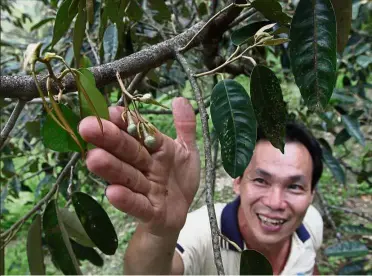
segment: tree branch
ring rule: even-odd
[[[212,236],[213,249],[215,264],[219,275],[224,275],[224,271],[220,249],[219,238],[220,231],[218,227],[216,216],[214,208],[213,191],[212,192],[214,182],[213,178],[215,175],[213,172],[214,166],[212,161],[211,146],[210,136],[208,124],[208,114],[206,109],[202,98],[202,94],[191,69],[188,65],[187,61],[184,56],[177,52],[176,53],[176,58],[183,68],[187,75],[195,95],[196,100],[200,111],[200,115],[202,126],[203,137],[205,157],[206,183],[207,190],[206,191],[206,201],[208,213]]]
[[[2,146],[9,135],[12,129],[13,129],[20,114],[27,101],[20,99],[19,99],[13,111],[3,129],[1,132],[0,137],[0,148],[2,148]]]

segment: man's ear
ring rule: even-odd
[[[240,195],[240,189],[241,177],[239,177],[233,180],[233,189],[236,195]]]

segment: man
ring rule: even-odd
[[[157,143],[151,150],[140,146],[137,140],[126,133],[126,126],[120,115],[123,109],[119,107],[110,108],[110,121],[103,120],[104,131],[103,136],[95,117],[85,118],[78,127],[82,138],[98,147],[87,153],[86,163],[89,170],[111,183],[106,190],[106,196],[114,207],[138,218],[140,222],[127,248],[124,260],[125,274],[217,274],[214,264],[208,217],[205,207],[187,215],[188,211],[197,190],[200,179],[200,160],[195,138],[196,121],[192,107],[185,98],[176,98],[172,104],[174,121],[178,138],[174,140],[160,133],[155,134]],[[252,159],[243,176],[234,180],[234,191],[240,197],[228,205],[216,204],[217,219],[223,234],[243,248],[255,249],[265,255],[272,265],[274,274],[312,274],[315,263],[316,250],[320,247],[322,240],[322,220],[319,214],[311,204],[314,194],[314,188],[322,172],[321,151],[315,139],[301,128],[296,127],[288,129],[284,155],[261,136],[258,141]],[[223,262],[226,274],[239,274],[239,253],[233,250],[226,242],[221,240]]]

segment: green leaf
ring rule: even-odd
[[[153,19],[154,17],[154,20],[160,23],[164,23],[166,21],[170,21],[171,19],[171,14],[164,0],[153,0],[147,2],[149,6],[154,14]]]
[[[332,153],[332,149],[328,142],[323,138],[319,138],[318,140],[322,147],[323,147],[328,151],[331,153]]]
[[[100,118],[108,119],[109,117],[108,107],[105,98],[97,88],[93,74],[87,69],[79,69],[78,76],[82,86],[82,88],[79,84],[79,94],[81,113],[81,118],[84,118],[88,116],[95,116],[94,110],[91,110],[87,101],[83,95],[81,90],[84,89],[88,94],[92,103],[96,110]]]
[[[37,23],[33,25],[30,29],[31,32],[38,29],[42,26],[49,22],[54,21],[55,18],[49,17],[41,20]]]
[[[230,176],[234,178],[242,175],[250,161],[252,156],[256,141],[257,133],[257,123],[255,118],[254,111],[249,96],[241,84],[233,80],[222,80],[213,89],[211,96],[211,105],[210,109],[212,121],[217,133],[221,146],[221,153],[223,165],[225,170]]]
[[[331,97],[330,102],[340,102],[346,104],[352,104],[356,102],[356,99],[352,96],[345,93],[340,92],[336,91],[334,91]]]
[[[291,21],[291,17],[290,17],[282,11],[282,8],[280,4],[277,0],[256,0],[251,3],[251,6],[263,14],[267,19],[277,22],[281,24],[286,24],[290,22]]]
[[[90,59],[87,55],[84,54],[81,58],[80,60],[80,64],[79,67],[82,68],[87,68],[92,67],[92,63]]]
[[[295,81],[299,88],[306,105],[311,109],[320,110],[326,106],[332,94],[336,81],[336,18],[330,0],[300,0],[291,23],[290,36],[290,60]]]
[[[16,173],[13,161],[12,159],[7,158],[2,160],[3,164],[3,166],[1,170],[2,174],[6,177],[9,178],[15,175]]]
[[[273,275],[273,272],[272,267],[270,263],[264,255],[257,251],[253,250],[244,250],[241,255],[240,266],[240,275]]]
[[[118,241],[116,232],[106,211],[102,208],[100,204],[95,201],[92,197],[87,194],[80,192],[74,192],[71,197],[75,210],[86,232],[91,239],[98,248],[104,253],[108,255],[113,255],[118,247]]]
[[[28,133],[33,137],[40,137],[40,121],[38,120],[34,120],[36,121],[28,121],[25,125],[25,127]]]
[[[111,24],[106,28],[103,39],[104,57],[104,62],[106,63],[110,62],[114,60],[117,53],[118,47],[118,31],[116,27],[116,23],[112,24]]]
[[[57,12],[53,32],[53,38],[51,43],[51,47],[53,47],[64,35],[68,30],[73,19],[77,13],[78,11],[78,7],[77,5],[72,7],[72,9],[69,9],[71,4],[72,4],[72,0],[64,0]]]
[[[44,261],[44,256],[42,246],[42,233],[41,216],[37,213],[29,229],[27,237],[27,255],[30,273],[32,275],[46,275]]]
[[[337,275],[369,275],[372,273],[365,270],[365,264],[366,266],[367,262],[366,260],[357,260],[346,264],[338,270]]]
[[[345,185],[346,181],[345,173],[340,164],[338,161],[326,147],[322,147],[323,159],[323,160],[327,166],[330,170],[332,174],[338,182],[344,185]]]
[[[333,256],[352,257],[366,256],[369,252],[368,249],[366,245],[358,241],[345,241],[347,242],[343,242],[336,244],[332,245],[326,248],[324,252],[326,256]]]
[[[347,233],[349,233],[355,235],[372,235],[372,229],[364,226],[365,225],[343,225],[339,227],[340,231]]]
[[[45,240],[48,246],[53,259],[64,274],[70,275],[82,274],[79,267],[75,256],[70,243],[68,236],[61,220],[59,216],[58,208],[54,199],[52,199],[48,204],[44,212],[43,217],[43,229],[45,236]]]
[[[358,64],[363,68],[367,68],[372,62],[372,57],[370,56],[365,55],[361,55],[359,56],[358,56],[356,60],[357,64]]]
[[[353,137],[364,147],[365,145],[365,141],[363,133],[361,132],[358,120],[357,120],[346,115],[342,115],[341,118],[342,121],[345,127],[349,134]]]
[[[102,258],[97,252],[95,249],[88,247],[86,247],[80,244],[75,242],[74,240],[70,240],[72,247],[77,259],[82,260],[87,260],[91,262],[93,264],[97,266],[102,267],[104,263],[103,259]]]
[[[75,66],[79,67],[80,61],[80,53],[83,42],[85,35],[87,16],[83,3],[81,2],[79,5],[79,10],[75,23],[73,34],[73,48],[75,60]]]
[[[46,119],[42,127],[41,132],[41,137],[42,135],[44,145],[48,148],[58,152],[68,152],[73,151],[80,152],[80,148],[76,143],[71,137],[69,133],[62,128],[54,121],[50,115],[47,115]],[[58,104],[62,112],[62,113],[69,124],[82,145],[85,147],[86,143],[81,137],[77,130],[77,127],[80,120],[78,116],[70,109],[62,104]]]
[[[129,3],[128,8],[127,6],[126,12],[127,16],[133,21],[137,21],[137,22],[141,20],[143,16],[143,11],[137,0],[130,0]]]
[[[95,247],[95,245],[89,237],[85,230],[84,229],[76,213],[72,212],[65,208],[59,210],[61,219],[70,238],[77,242],[78,243],[86,247]]]
[[[272,145],[280,150],[284,153],[286,117],[287,117],[286,105],[283,99],[280,83],[274,73],[268,68],[262,65],[256,65],[253,70],[251,76],[250,88],[252,104],[258,124],[261,128]]]
[[[348,41],[350,29],[351,29],[352,11],[352,0],[345,0],[341,1],[337,0],[331,0],[336,17],[337,23],[337,49],[338,53],[342,54],[344,49],[346,46]]]
[[[347,130],[345,128],[343,129],[336,135],[334,143],[334,146],[342,145],[343,144],[348,140],[351,138],[351,137]]]
[[[284,43],[289,42],[290,40],[286,38],[277,38],[273,39],[265,40],[263,43],[263,45],[269,46],[273,46],[280,45]]]
[[[252,23],[242,27],[239,29],[234,31],[231,36],[231,40],[233,44],[237,46],[245,43],[249,41],[249,38],[253,37],[260,28],[268,24],[268,22],[266,21],[261,21],[263,22],[258,22]]]

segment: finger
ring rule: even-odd
[[[80,122],[79,129],[80,134],[84,140],[97,146],[109,152],[119,159],[137,168],[142,171],[147,171],[151,165],[152,159],[147,150],[134,138],[122,130],[116,125],[111,122],[102,119],[103,129],[103,134],[100,128],[97,119],[94,117],[87,117]]]
[[[112,122],[120,128],[126,131],[127,124],[122,120],[121,115],[124,109],[125,108],[121,107],[116,106],[114,107],[110,107],[109,109],[110,117],[110,121]],[[158,151],[160,147],[162,147],[166,139],[167,141],[165,134],[164,136],[161,132],[157,131],[154,135],[156,141],[155,145],[150,148],[146,149],[151,153]],[[136,121],[137,121],[136,118],[132,118]]]
[[[106,181],[124,186],[131,190],[135,192],[141,193],[145,195],[150,191],[150,182],[141,172],[130,165],[126,163],[121,161],[117,158],[108,152],[100,148],[96,148],[89,151],[87,155],[86,162],[87,167],[90,171],[99,176],[105,179]]]
[[[106,196],[112,205],[119,210],[137,218],[145,222],[149,221],[153,216],[153,209],[151,204],[148,199],[144,195],[136,193],[129,189],[123,186],[119,185],[112,184],[107,187],[106,192]]]
[[[187,99],[182,97],[178,97],[173,100],[172,105],[174,121],[176,129],[177,135],[177,140],[184,141],[189,149],[196,149],[196,119],[195,114],[193,108]]]

